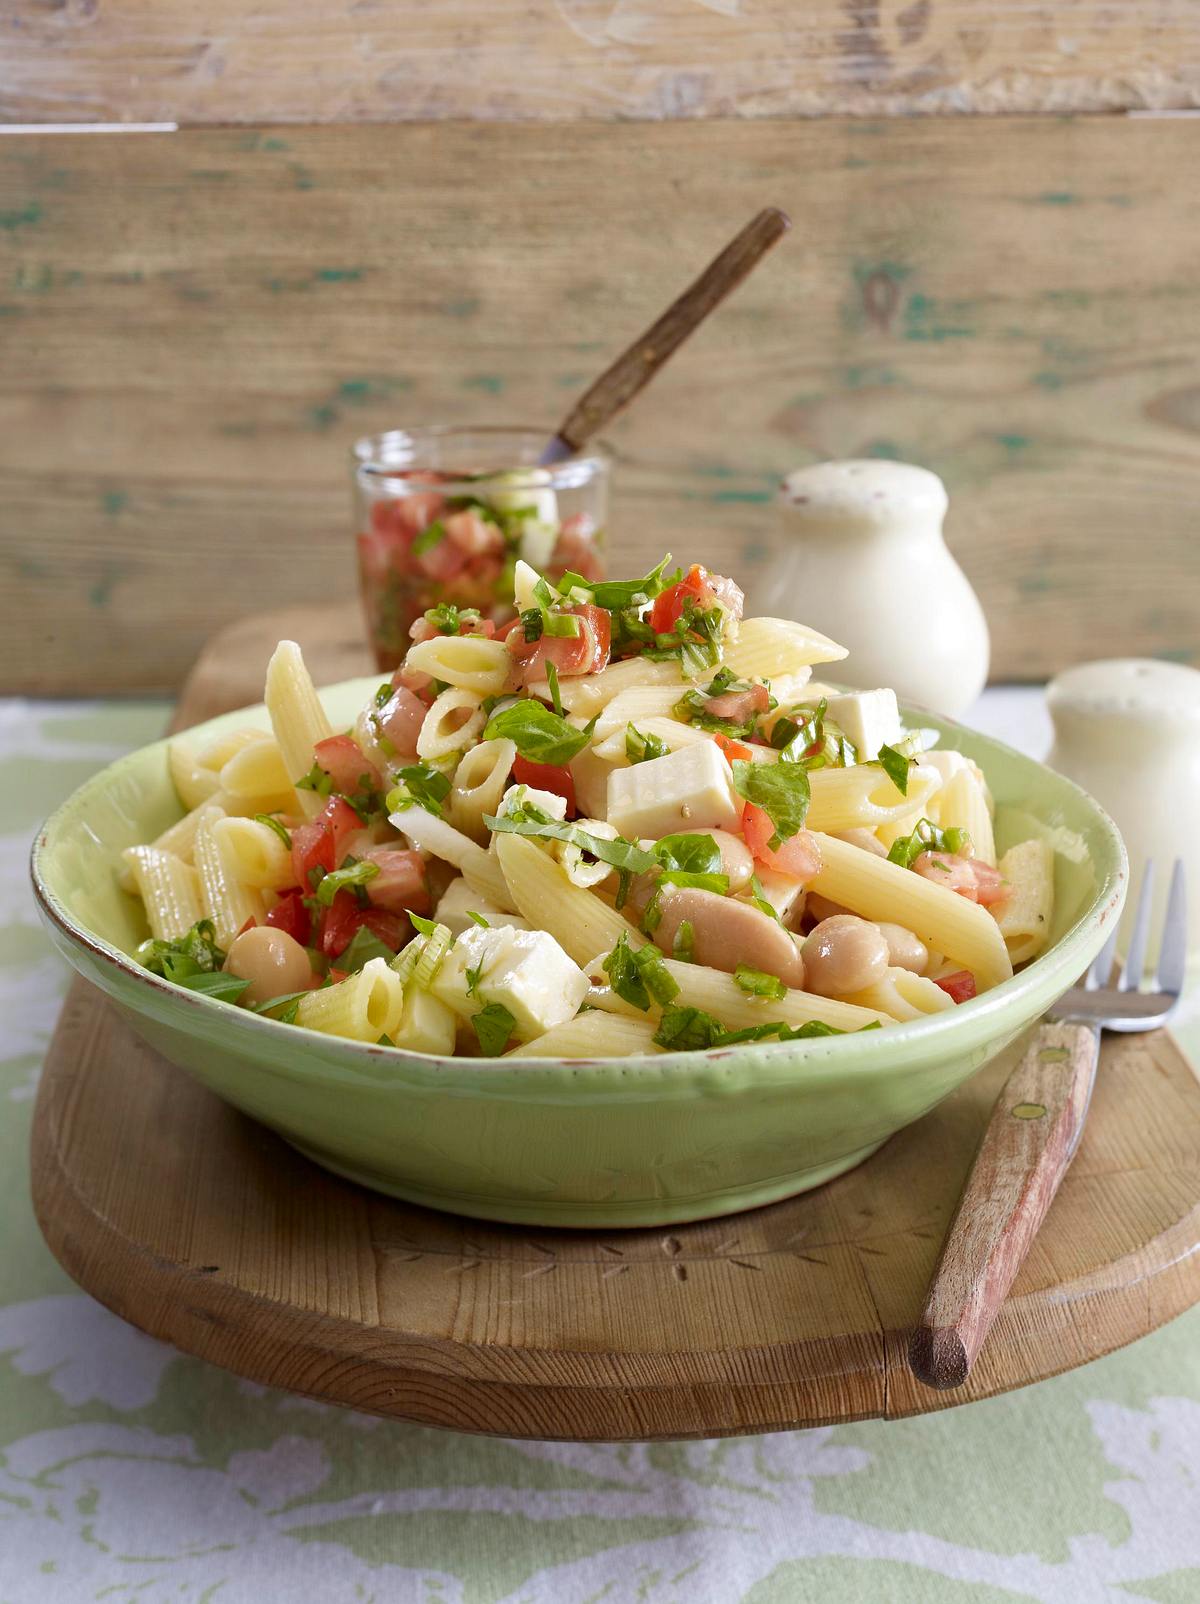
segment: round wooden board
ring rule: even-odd
[[[273,1135],[224,1105],[141,1042],[107,1003],[81,982],[74,987],[47,1062],[33,1132],[34,1203],[49,1245],[80,1285],[140,1328],[251,1379],[364,1410],[469,1431],[588,1441],[712,1436],[923,1412],[1023,1385],[1090,1360],[1149,1331],[1200,1298],[1200,1087],[1172,1039],[1162,1034],[1107,1043],[1084,1143],[967,1386],[950,1394],[926,1390],[907,1370],[906,1342],[980,1129],[1006,1065],[991,1068],[849,1175],[808,1195],[746,1215],[668,1231],[540,1232],[473,1222],[397,1203],[325,1174]]]
[[[76,983],[47,1058],[33,1128],[33,1194],[39,1221],[53,1251],[81,1286],[138,1327],[247,1377],[357,1409],[468,1431],[577,1440],[662,1439],[756,1432],[872,1417],[902,1417],[990,1395],[1078,1366],[1150,1331],[1200,1299],[1200,1086],[1169,1035],[1106,1039],[1091,1115],[1079,1153],[965,1387],[946,1394],[925,1389],[907,1369],[907,1339],[988,1110],[1020,1044],[854,1172],[808,1195],[760,1211],[670,1231],[540,1232],[464,1220],[391,1201],[329,1175],[191,1081],[142,1042],[96,991]],[[270,645],[285,632],[301,640],[320,682],[364,671],[352,613],[342,610],[259,618],[217,638],[196,667],[180,708],[180,725],[256,699]]]

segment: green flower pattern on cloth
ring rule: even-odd
[[[162,703],[0,705],[0,878],[5,888],[0,939],[0,1221],[0,1604],[736,1604],[1102,1604],[1200,1602],[1200,1309],[1128,1350],[1034,1389],[915,1420],[681,1445],[576,1446],[483,1439],[384,1422],[251,1385],[145,1337],[76,1290],[43,1246],[28,1204],[28,1136],[38,1071],[68,978],[38,927],[26,883],[28,843],[41,816],[96,767],[160,733],[168,711]],[[1200,1052],[1200,1029],[1191,1026],[1187,1044]]]

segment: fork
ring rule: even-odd
[[[1154,871],[1152,859],[1145,866],[1127,958],[1117,983],[1112,984],[1118,921],[1084,979],[1047,1012],[997,1099],[934,1271],[922,1316],[909,1344],[909,1364],[918,1378],[931,1387],[946,1389],[962,1386],[1073,1158],[1081,1138],[1097,1070],[1101,1028],[1121,1032],[1145,1032],[1164,1024],[1177,1007],[1183,988],[1187,947],[1185,875],[1182,860],[1174,864],[1157,967],[1149,990],[1140,989],[1149,939]]]

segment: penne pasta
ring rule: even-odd
[[[222,817],[212,822],[211,829],[214,838],[220,846],[223,860],[239,883],[251,888],[277,891],[296,883],[291,852],[275,830],[256,819],[244,817]]]
[[[215,808],[205,807],[197,823],[193,849],[200,885],[200,897],[205,917],[211,920],[215,928],[218,945],[226,949],[249,919],[260,921],[265,917],[266,907],[260,892],[238,879],[235,863],[227,845],[216,833],[216,826],[224,816]]]
[[[513,660],[504,642],[479,635],[447,636],[439,635],[411,647],[405,660],[409,667],[449,686],[475,693],[480,696],[496,695],[503,691],[508,680]]]
[[[847,650],[808,626],[782,619],[758,617],[741,620],[736,641],[725,648],[725,661],[738,676],[745,679],[759,678],[774,682],[778,678],[795,674],[814,664],[841,660],[848,655]]]
[[[995,919],[986,909],[917,874],[834,837],[816,832],[823,867],[810,883],[810,890],[872,921],[896,923],[916,934],[926,944],[973,972],[980,992],[1012,976],[1012,964]]]
[[[596,674],[560,679],[560,698],[564,709],[588,718],[602,710],[622,692],[638,686],[675,687],[677,700],[694,682],[683,678],[678,660],[660,662],[641,658],[633,658],[611,664]],[[529,685],[529,694],[547,701],[552,700],[547,682],[539,682]]]
[[[697,727],[666,717],[650,716],[630,721],[641,736],[658,736],[671,751],[713,739],[711,735]],[[602,739],[598,739],[591,750],[597,758],[616,766],[627,766],[629,762],[625,746],[631,723],[627,722]]]
[[[172,783],[183,807],[193,811],[216,794],[221,785],[218,770],[200,764],[190,743],[174,739],[168,745],[168,765]]]
[[[971,839],[973,855],[991,866],[996,866],[996,856],[990,795],[982,775],[975,764],[965,761],[946,777],[932,804],[931,818],[942,828],[956,826],[967,831]],[[961,755],[948,753],[929,755],[944,758]]]
[[[854,1031],[875,1023],[886,1023],[889,1017],[881,1010],[789,988],[782,1000],[766,1000],[750,995],[741,989],[730,973],[664,958],[665,967],[680,987],[676,1005],[697,1007],[715,1016],[729,1029],[740,1029],[767,1021],[781,1020],[793,1028],[811,1021],[823,1023],[840,1030]]]
[[[204,915],[197,871],[174,854],[153,846],[135,846],[125,850],[122,856],[131,873],[136,892],[142,899],[152,936],[160,940],[176,940],[184,936]]]
[[[811,800],[806,824],[808,828],[835,834],[856,827],[876,828],[882,824],[910,816],[914,812],[922,817],[928,800],[939,788],[941,781],[936,771],[919,764],[909,769],[907,794],[903,795],[883,769],[869,764],[846,768],[824,768],[813,771],[809,777]]]
[[[996,920],[1014,965],[1026,962],[1038,955],[1044,947],[1050,930],[1054,903],[1054,852],[1044,840],[1035,838],[1015,845],[1005,853],[998,866],[1010,888],[1008,896],[996,909]]]
[[[220,769],[220,790],[257,812],[288,811],[293,806],[295,793],[277,741],[271,735],[259,733],[256,739],[244,744],[230,756]]]
[[[465,753],[455,773],[453,785],[446,804],[447,817],[454,827],[478,842],[487,841],[489,832],[483,822],[485,816],[496,814],[517,754],[517,748],[511,740],[500,738],[480,743]]]
[[[315,745],[332,734],[331,726],[318,698],[298,645],[291,641],[282,641],[267,665],[265,699],[275,736],[286,772],[293,783],[307,774],[313,764]],[[310,790],[294,791],[293,809],[308,818],[314,817],[324,807],[324,799]]]
[[[955,1005],[950,996],[930,979],[895,966],[889,968],[881,979],[872,985],[846,997],[845,1001],[877,1010],[898,1021],[905,1021],[953,1009]]]
[[[510,1058],[550,1057],[577,1058],[622,1058],[661,1054],[663,1050],[653,1041],[656,1024],[644,1015],[634,1018],[597,1011],[583,1013],[535,1038],[508,1051],[504,1056]]]
[[[461,751],[474,744],[481,734],[485,723],[480,696],[473,691],[451,688],[441,693],[432,704],[422,723],[417,740],[417,755],[424,760],[431,761]]]
[[[621,692],[605,705],[598,717],[595,729],[596,740],[601,740],[615,732],[624,732],[628,724],[632,723],[640,729],[647,719],[669,720],[686,687],[677,681],[674,685],[635,685]]]
[[[520,836],[505,834],[495,836],[494,848],[508,885],[509,900],[531,924],[549,932],[576,964],[587,964],[597,953],[610,951],[623,932],[635,946],[643,944],[644,938],[617,912],[591,892],[572,885],[560,864],[533,842]]]
[[[326,1034],[374,1044],[385,1034],[392,1038],[401,1025],[405,1001],[405,987],[398,976],[381,956],[370,960],[360,971],[337,983],[309,992],[299,1000],[295,1023]]]

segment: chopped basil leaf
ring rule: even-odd
[[[259,1004],[251,1005],[254,1012],[270,1017],[285,1023],[295,1023],[299,1000],[308,994],[305,990],[273,997]]]
[[[429,524],[415,539],[411,548],[413,555],[419,556],[428,552],[437,546],[447,534],[444,523],[439,519]]]
[[[759,689],[753,682],[738,678],[730,668],[722,666],[706,688],[690,688],[675,706],[673,711],[676,717],[697,727],[736,738],[754,735],[761,714],[753,708],[744,720],[734,720],[714,715],[709,708],[710,701],[731,692],[745,692]],[[776,705],[775,700],[768,695],[768,712]]]
[[[542,637],[544,613],[538,608],[532,608],[520,613],[520,625],[526,644],[533,644]]]
[[[666,870],[660,875],[661,883],[680,887],[706,890],[719,895],[727,895],[729,891],[729,877],[722,873],[699,873],[684,871]]]
[[[811,794],[809,778],[805,768],[799,763],[758,764],[748,760],[736,760],[731,764],[735,788],[747,800],[767,813],[775,829],[767,845],[774,850],[802,829],[808,812]]]
[[[774,1000],[781,1000],[786,994],[787,988],[778,977],[751,967],[743,963],[739,963],[734,970],[733,977],[739,988],[753,996]]]
[[[578,638],[581,633],[581,619],[572,613],[551,612],[541,615],[544,634],[549,638],[558,638],[563,639]]]
[[[294,785],[297,790],[309,790],[321,796],[327,797],[331,794],[333,787],[332,777],[314,760],[312,767],[306,775],[294,781]]]
[[[477,623],[480,618],[479,610],[475,608],[460,609],[453,603],[443,602],[424,612],[424,620],[439,634],[454,636],[462,633],[463,627]]]
[[[672,946],[673,955],[678,961],[690,963],[695,961],[695,942],[694,927],[691,921],[685,919],[680,922]]]
[[[656,635],[654,647],[646,646],[643,655],[649,660],[666,661],[678,654],[682,679],[698,678],[708,669],[715,669],[721,662],[725,611],[719,606],[699,610],[690,596],[685,602],[684,609],[671,632]]]
[[[487,1056],[499,1056],[506,1047],[515,1025],[515,1019],[511,1012],[501,1004],[492,1002],[471,1017],[471,1023],[482,1051]]]
[[[766,897],[757,872],[751,875],[749,886],[753,903],[759,910],[771,918],[777,923],[782,923],[778,912]]]
[[[658,639],[651,625],[642,618],[635,608],[612,612],[611,639],[611,651],[614,658],[624,656],[629,648],[654,647]]]
[[[380,1036],[378,1040],[374,1045],[379,1046],[383,1046],[395,1049],[397,1045],[390,1036],[385,1033]]]
[[[337,959],[337,968],[349,973],[357,973],[372,959],[381,958],[390,963],[395,954],[367,925],[360,925],[350,942]]]
[[[888,853],[888,860],[905,868],[910,868],[921,854],[927,851],[945,852],[954,855],[968,855],[971,849],[971,840],[968,832],[958,827],[950,827],[944,830],[927,818],[922,818],[908,836],[896,838]]]
[[[559,718],[563,718],[563,705],[561,699],[559,680],[557,668],[553,661],[547,660],[545,666],[547,682],[550,691],[554,714]]]
[[[602,962],[602,967],[609,977],[613,992],[643,1011],[648,1011],[652,1000],[663,1006],[678,995],[679,987],[667,969],[657,948],[650,946],[635,950],[631,947],[627,936],[622,933],[613,949]]]
[[[181,984],[180,975],[217,972],[222,968],[227,954],[216,943],[214,926],[211,920],[205,919],[198,922],[182,937],[171,940],[149,939],[136,949],[137,960],[152,973]]]
[[[656,1044],[672,1051],[702,1050],[711,1047],[723,1033],[720,1021],[704,1011],[694,1007],[666,1008],[653,1038]]]
[[[414,914],[410,909],[408,916],[413,926],[421,935],[432,936],[438,928],[438,921]]]
[[[902,795],[907,795],[908,778],[910,759],[889,745],[882,745],[875,760],[886,772]]]
[[[401,812],[413,806],[420,806],[438,818],[442,816],[441,804],[450,792],[451,784],[449,777],[439,769],[426,762],[419,762],[400,769],[398,776],[399,785],[388,794],[386,806],[390,813]]]
[[[655,733],[643,734],[631,723],[627,725],[625,744],[626,755],[632,765],[667,755],[669,749],[666,742]]]
[[[560,591],[565,595],[585,595],[593,604],[611,612],[640,607],[651,601],[673,582],[673,576],[663,577],[671,559],[669,553],[644,578],[628,581],[589,581],[579,574],[567,571],[558,582]]]
[[[661,885],[656,885],[643,913],[641,927],[644,932],[652,935],[658,928],[661,923],[662,916],[661,899]]]
[[[290,834],[279,818],[269,814],[259,814],[255,816],[256,822],[260,822],[272,830],[281,840],[287,849],[291,851],[292,843]]]
[[[492,715],[484,729],[483,739],[509,738],[513,741],[522,757],[537,762],[560,766],[567,763],[589,744],[596,720],[592,720],[584,729],[578,729],[536,700],[523,699],[513,703]]]
[[[713,837],[705,833],[690,834],[682,833],[662,837],[654,846],[653,857],[664,869],[684,871],[701,874],[714,874],[720,872],[723,862],[720,848]]]
[[[216,973],[203,972],[177,978],[176,982],[190,990],[233,1003],[245,992],[250,982],[235,975],[222,972]]]
[[[504,816],[484,816],[484,824],[493,832],[510,833],[538,838],[564,841],[577,846],[596,860],[631,873],[644,873],[655,865],[655,856],[622,837],[611,839],[594,835],[577,824],[552,819],[531,803],[519,805]]]
[[[472,997],[476,994],[478,986],[483,976],[484,967],[483,962],[473,967],[467,966],[464,972],[467,983],[467,995]]]
[[[482,928],[491,928],[490,922],[481,914],[473,910],[467,910],[467,917],[473,921],[478,926]]]
[[[394,693],[390,680],[382,682],[376,691],[374,700],[376,709],[380,709],[390,701]]]
[[[317,901],[325,907],[331,906],[338,891],[361,887],[380,873],[379,865],[368,860],[350,861],[342,867],[324,875],[315,889]]]

